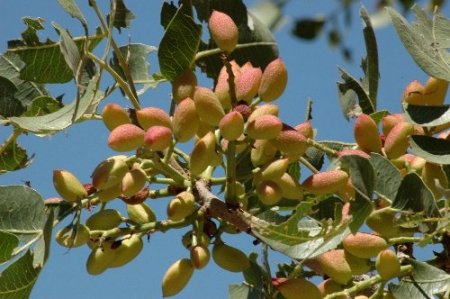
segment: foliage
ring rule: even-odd
[[[0,260],[9,264],[0,275],[0,298],[27,298],[49,256],[52,231],[64,218],[72,217],[73,221],[56,234],[57,244],[68,247],[89,246],[91,252],[87,261],[87,273],[95,275],[130,262],[146,247],[142,240],[149,235],[185,228],[189,229],[182,239],[191,259],[180,259],[167,270],[162,283],[163,293],[169,297],[183,290],[191,277],[211,260],[225,270],[243,273],[245,282],[229,286],[230,298],[281,298],[296,294],[294,281],[317,289],[302,278],[330,276],[339,287],[331,292],[323,287],[325,280],[317,287],[326,299],[365,294],[377,298],[432,298],[448,298],[450,281],[449,182],[450,149],[448,105],[443,104],[450,79],[447,39],[450,21],[437,12],[430,19],[424,10],[414,7],[416,21],[410,23],[391,7],[387,9],[397,33],[415,62],[431,78],[425,85],[415,82],[404,90],[402,114],[378,110],[378,51],[372,21],[364,7],[360,14],[364,23],[363,34],[367,55],[362,61],[363,78],[357,79],[341,68],[337,90],[345,119],[355,118],[355,143],[316,140],[310,120],[292,127],[278,118],[278,106],[273,103],[283,92],[287,82],[287,68],[279,57],[277,46],[268,28],[248,11],[243,1],[184,1],[179,5],[164,3],[161,10],[161,24],[165,30],[158,47],[137,43],[116,45],[116,31],[132,25],[133,14],[122,0],[111,1],[111,10],[104,16],[94,0],[89,2],[103,26],[93,31],[74,0],[59,0],[63,9],[81,23],[84,35],[76,37],[56,23],[52,23],[61,40],[41,42],[36,33],[44,28],[42,19],[24,18],[26,27],[21,40],[10,41],[8,51],[0,56],[0,118],[2,125],[11,127],[11,135],[0,147],[0,174],[20,169],[31,163],[31,158],[16,140],[23,133],[46,136],[59,133],[80,122],[101,119],[110,131],[108,146],[121,154],[110,157],[90,169],[92,181],[84,184],[68,170],[54,170],[53,183],[60,197],[44,200],[38,192],[27,186],[0,186]],[[387,281],[379,275],[371,259],[387,246],[393,246],[402,267]],[[142,107],[139,96],[163,83],[172,85],[173,99],[167,99],[166,107]],[[247,233],[260,244],[261,252],[249,254],[223,243],[222,234]],[[71,103],[63,105],[60,98],[52,96],[44,84],[69,82],[76,82],[77,94]],[[298,20],[295,34],[310,40],[318,35],[329,20]],[[431,261],[416,261],[412,249],[416,246],[429,246],[442,243],[444,249]],[[292,264],[279,264],[277,273],[270,271],[269,260],[271,251],[278,251],[292,259]],[[219,19],[234,23],[236,34],[227,26],[216,28],[207,21],[214,10],[222,12]],[[119,89],[132,108],[125,109],[109,100],[111,94]],[[157,50],[161,73],[150,73],[147,56]],[[167,215],[155,215],[149,198],[167,202]],[[204,73],[214,81],[214,90],[198,86],[196,74]],[[218,40],[223,32],[238,40],[231,48],[219,49],[227,40]],[[109,206],[113,200],[126,203],[126,216]],[[376,252],[370,256],[358,256],[358,252],[377,243]],[[218,32],[216,39],[202,40],[204,28]],[[81,215],[92,209],[96,210],[83,224]],[[104,74],[109,74],[114,82],[105,88]],[[96,56],[94,49],[103,44],[103,57]],[[187,152],[181,144],[190,140]],[[368,226],[374,233],[362,233]]]

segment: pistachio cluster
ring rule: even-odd
[[[55,189],[64,200],[80,210],[99,204],[100,210],[91,215],[83,225],[79,221],[60,230],[56,237],[59,244],[68,247],[89,246],[91,252],[87,260],[87,272],[95,276],[111,268],[123,266],[138,256],[143,248],[143,238],[156,232],[185,227],[193,227],[183,236],[182,243],[189,252],[189,257],[179,259],[169,267],[162,280],[162,292],[165,297],[176,295],[187,285],[194,272],[207,266],[211,257],[219,267],[232,272],[242,272],[250,267],[250,260],[244,252],[225,243],[221,234],[239,232],[240,226],[225,216],[231,211],[248,218],[252,216],[249,204],[267,209],[284,200],[299,202],[307,198],[334,194],[344,202],[343,222],[349,217],[348,202],[354,199],[355,193],[348,171],[337,163],[327,171],[315,171],[301,182],[289,172],[289,166],[301,160],[310,146],[319,147],[310,120],[292,126],[279,119],[279,107],[273,102],[280,98],[286,87],[288,78],[286,66],[281,58],[276,58],[263,68],[247,63],[241,65],[227,56],[239,48],[239,30],[230,16],[218,11],[212,11],[208,24],[212,40],[224,53],[224,64],[216,79],[214,88],[199,86],[194,70],[186,69],[172,83],[172,113],[153,106],[128,110],[116,103],[107,103],[102,112],[102,119],[109,132],[107,143],[110,148],[120,154],[107,158],[96,166],[88,184],[82,184],[75,175],[66,170],[55,170],[53,177]],[[402,235],[411,235],[411,230],[395,225],[396,212],[386,203],[368,217],[367,224],[375,233],[357,233],[344,238],[341,248],[328,251],[305,262],[318,273],[322,273],[330,277],[317,286],[303,278],[275,278],[272,286],[287,298],[321,298],[349,283],[355,275],[360,275],[376,269],[384,281],[400,274],[400,263],[395,253],[389,249],[385,238]],[[422,128],[413,125],[401,114],[386,115],[381,120],[383,132],[380,136],[378,125],[372,117],[363,113],[357,117],[354,127],[355,147],[332,153],[337,158],[347,155],[358,155],[367,159],[372,152],[381,154],[398,166],[403,175],[410,171],[419,172],[432,192],[438,193],[436,182],[445,177],[439,166],[407,153],[410,135],[423,133]],[[416,81],[407,86],[402,101],[411,104],[436,105],[442,103],[448,83],[432,78],[423,86]],[[220,185],[224,193],[223,213],[214,213],[209,205],[211,201],[198,186],[199,181],[207,182],[207,189],[213,185]],[[150,206],[149,199],[170,198],[167,202],[167,215],[157,217]],[[127,215],[123,216],[116,210],[105,207],[116,198],[124,202]],[[247,158],[250,170],[237,173],[242,157]],[[187,153],[176,146],[190,141],[193,147]],[[226,177],[214,177],[216,169],[222,169]],[[369,259],[376,258],[375,267]]]

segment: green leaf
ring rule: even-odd
[[[370,162],[372,165],[376,175],[374,190],[379,196],[386,198],[391,201],[395,198],[398,189],[401,183],[401,177],[398,168],[393,165],[389,160],[377,153],[372,153],[370,158]]]
[[[397,33],[406,49],[417,64],[422,70],[430,76],[450,81],[449,54],[447,50],[448,46],[448,34],[448,26],[449,22],[437,13],[432,20],[428,19],[427,13],[417,6],[412,8],[416,15],[416,22],[409,24],[405,18],[397,12],[391,8],[387,8]]]
[[[65,83],[73,79],[73,72],[66,63],[64,56],[61,52],[60,46],[60,42],[57,43],[50,41],[48,43],[34,46],[24,46],[9,48],[7,53],[10,55],[14,54],[18,55],[25,64],[20,73],[20,78],[24,80],[32,81],[36,83]],[[89,45],[88,49],[92,51],[104,37],[99,31],[97,34],[88,38]],[[80,52],[84,47],[84,43],[87,41],[85,37],[72,38]]]
[[[299,181],[301,175],[301,171],[300,164],[299,162],[293,162],[288,165],[287,173],[296,181]]]
[[[231,60],[235,60],[240,66],[247,62],[251,62],[253,66],[264,68],[272,61],[278,57],[278,48],[273,36],[269,29],[260,21],[250,13],[246,14],[246,10],[230,10],[233,4],[241,1],[221,1],[222,5],[217,5],[221,8],[213,8],[230,15],[238,27],[239,31],[239,39],[237,47],[229,56]],[[217,47],[211,38],[208,44],[202,43],[196,60],[197,65],[206,73],[208,77],[216,79],[223,65],[221,58],[222,52]]]
[[[317,170],[321,170],[324,163],[324,161],[325,153],[322,151],[314,147],[309,147],[306,151],[303,157],[304,158]]]
[[[258,299],[265,298],[263,293],[262,291],[251,286],[246,284],[236,285],[238,284],[231,284],[233,285],[229,285],[229,299]]]
[[[450,123],[450,105],[436,106],[431,106],[409,105],[405,105],[405,115],[408,121],[421,126],[426,127],[430,127],[437,126],[445,124]]]
[[[143,88],[137,92],[139,95],[144,93],[148,88],[154,88],[161,82],[165,80],[156,78],[149,73],[149,68],[150,66],[147,60],[147,56],[152,53],[157,51],[158,48],[144,44],[139,44],[135,43],[120,47],[120,50],[123,56],[127,58],[127,65],[134,83],[137,84],[143,84]],[[116,55],[114,52],[110,64],[116,71],[119,74],[125,79],[125,76],[120,65]]]
[[[77,75],[78,69],[81,59],[80,55],[80,51],[72,38],[66,29],[63,28],[58,24],[56,22],[52,22],[53,27],[55,28],[60,37],[60,43],[59,41],[60,50],[68,67],[70,68],[75,78]]]
[[[7,232],[1,231],[0,232],[0,263],[3,263],[9,260],[12,256],[12,254],[14,250],[19,244],[19,239],[13,234]]]
[[[392,284],[388,285],[390,290],[396,298],[405,298],[424,299],[435,298],[435,295],[446,292],[450,284],[450,275],[444,271],[425,263],[408,258],[407,260],[409,264],[413,265],[413,270],[411,275],[403,276],[400,280],[399,284],[396,285]]]
[[[281,28],[289,22],[289,17],[283,14],[283,8],[287,2],[260,1],[252,5],[248,10],[257,18],[267,27],[273,32],[274,32]]]
[[[342,205],[343,207],[342,200],[337,196],[333,195],[323,200],[320,200],[313,208],[313,213],[310,214],[310,216],[319,221],[328,220],[328,219],[337,220],[337,215],[342,215]],[[339,217],[342,218],[342,216]]]
[[[433,194],[431,192],[426,186],[420,177],[415,173],[408,173],[403,179],[399,187],[398,192],[391,206],[396,209],[405,210],[410,210],[414,212],[420,213],[424,212],[426,216],[431,217],[439,217],[440,215],[439,211],[436,204]]]
[[[63,107],[62,103],[58,100],[51,97],[45,96],[41,96],[34,99],[33,100],[30,107],[28,109],[22,116],[40,116],[48,114],[57,111]]]
[[[352,234],[355,234],[361,227],[365,222],[367,218],[371,213],[373,209],[372,203],[365,197],[358,193],[356,193],[355,198],[350,204],[350,213],[352,216],[352,220],[349,226]]]
[[[26,253],[1,273],[0,278],[0,298],[6,299],[29,298],[31,292],[40,272],[41,268],[33,266],[33,255],[30,250],[26,252]]]
[[[22,20],[27,27],[27,29],[21,34],[24,41],[26,45],[33,45],[40,44],[39,38],[37,34],[38,31],[44,29],[44,19],[40,18],[23,17]]]
[[[294,27],[292,30],[293,35],[299,38],[308,40],[312,40],[316,38],[322,31],[324,24],[325,26],[326,19],[323,17],[318,17],[314,18],[305,18],[297,19],[295,22]]]
[[[34,190],[26,186],[20,185],[15,186],[0,186],[0,220],[0,230],[14,234],[21,240],[30,240],[42,235],[45,221],[44,203],[42,197]]]
[[[360,15],[366,26],[364,27],[363,32],[367,54],[367,57],[363,61],[363,68],[365,75],[363,81],[367,82],[368,88],[367,86],[370,101],[375,111],[377,110],[377,101],[378,85],[380,76],[379,71],[378,55],[377,44],[374,30],[371,23],[369,15],[364,6],[360,10]]]
[[[414,154],[421,157],[430,162],[447,165],[450,164],[450,141],[448,140],[421,135],[412,135],[410,139],[410,145]]]
[[[339,161],[341,162],[342,168],[348,169],[353,186],[362,193],[371,199],[375,183],[375,173],[373,168],[371,164],[368,159],[362,157],[357,155],[348,155],[340,158]]]
[[[262,238],[263,241],[267,244],[274,250],[278,251],[290,257],[290,258],[299,260],[303,259],[307,259],[316,257],[329,250],[334,249],[340,245],[345,238],[352,233],[348,227],[340,227],[340,228],[325,234],[318,235],[310,240],[299,244],[293,245],[289,245],[283,244],[279,242],[268,239]]]
[[[338,141],[322,140],[324,141],[319,141],[320,144],[325,146],[331,149],[339,152],[340,151],[347,148],[353,148],[355,145],[355,143],[349,143]]]
[[[158,55],[159,63],[161,72],[168,80],[172,81],[180,74],[193,66],[196,54],[199,46],[201,33],[201,26],[197,25],[191,17],[186,15],[179,9],[168,25],[159,46]]]
[[[8,117],[21,115],[24,112],[25,108],[15,97],[15,94],[17,90],[16,86],[8,79],[4,77],[0,77],[0,116],[7,118]]]
[[[326,221],[324,226],[319,222],[307,216],[313,207],[312,203],[302,202],[297,206],[295,213],[286,221],[276,224],[263,224],[255,223],[252,226],[252,233],[261,240],[268,245],[274,250],[278,251],[294,259],[299,259],[312,258],[324,252],[337,247],[348,234],[352,233],[344,224],[328,231],[323,227],[327,227]]]
[[[13,124],[24,130],[38,134],[46,135],[55,133],[55,132],[63,130],[72,125],[72,118],[75,121],[79,120],[87,110],[103,96],[103,92],[96,89],[98,77],[94,77],[90,82],[86,89],[77,106],[76,100],[55,112],[46,115],[33,117],[13,117],[9,119]]]
[[[31,103],[33,99],[40,96],[44,96],[49,95],[44,86],[33,82],[22,80],[20,77],[20,70],[24,67],[24,63],[20,59],[18,55],[11,53],[7,53],[0,56],[0,77],[6,78],[12,82],[16,88],[16,91],[13,97],[20,102],[23,107],[28,107]]]
[[[362,111],[363,113],[370,114],[374,113],[376,108],[372,102],[367,91],[365,89],[361,82],[353,77],[342,68],[338,67],[339,72],[343,82],[337,82],[338,93],[340,100],[341,108],[345,118],[347,119],[354,116],[358,115]],[[357,96],[359,105],[360,106],[356,105],[355,96]]]
[[[312,208],[312,204],[305,202],[301,202],[297,207],[295,213],[286,221],[280,224],[269,224],[262,226],[257,226],[251,230],[255,233],[255,235],[266,240],[268,239],[288,245],[293,245],[313,239],[312,230],[311,226],[305,227],[298,226],[301,219],[308,215]],[[320,226],[316,225],[313,229],[317,232],[317,228],[320,232]]]
[[[119,33],[121,32],[121,28],[127,28],[129,27],[131,22],[135,17],[135,16],[126,6],[123,0],[116,0],[115,2],[114,0],[115,8],[115,13],[113,22],[113,26],[118,29]],[[110,21],[110,14],[108,14],[107,19],[109,23]]]
[[[75,0],[58,0],[58,2],[68,14],[77,19],[82,23],[83,27],[87,29],[88,25],[87,21],[78,6]]]
[[[264,289],[264,286],[267,285],[267,281],[264,280],[267,276],[267,275],[264,270],[260,267],[257,261],[258,255],[255,253],[251,253],[249,257],[250,265],[250,267],[246,269],[243,273],[245,280],[246,283],[255,287],[259,289]]]
[[[389,111],[385,110],[382,110],[375,112],[371,114],[370,113],[370,117],[374,120],[376,124],[379,124],[383,117],[389,114]]]
[[[30,162],[30,160],[25,149],[21,147],[15,142],[11,142],[7,144],[0,146],[1,151],[0,158],[0,174],[20,169],[26,167]],[[4,148],[2,147],[7,146]]]
[[[48,259],[50,253],[50,249],[52,241],[53,224],[55,217],[54,208],[46,209],[46,219],[45,224],[43,230],[43,234],[36,243],[34,247],[34,264],[42,266],[45,264]]]

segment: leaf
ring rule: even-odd
[[[356,191],[355,200],[351,202],[350,208],[350,212],[352,216],[352,221],[350,224],[350,228],[353,233],[357,232],[364,223],[367,216],[371,213],[373,208],[371,201],[375,183],[375,172],[371,164],[368,159],[355,155],[348,155],[340,158],[339,160],[343,169],[348,169],[352,184]]]
[[[317,225],[313,229],[309,226],[307,227],[303,227],[299,226],[299,221],[307,215],[311,210],[312,204],[305,202],[301,202],[297,207],[295,213],[286,221],[280,224],[268,224],[261,227],[257,224],[252,228],[252,232],[258,237],[263,238],[263,240],[269,240],[279,242],[286,245],[293,245],[310,240],[314,237],[311,231],[315,231],[316,234],[318,228],[319,232],[321,228]],[[271,245],[270,243],[267,244]]]
[[[44,45],[13,47],[8,49],[7,54],[14,54],[18,55],[25,65],[20,72],[20,78],[24,80],[32,81],[36,83],[65,83],[73,79],[73,72],[66,63],[63,55],[60,49],[60,42],[57,43],[50,41]],[[92,51],[104,37],[99,31],[97,34],[88,38],[89,45],[88,49]],[[73,39],[79,50],[83,49],[86,38],[84,37],[73,38]]]
[[[0,263],[4,263],[10,259],[14,250],[19,244],[19,239],[13,234],[7,232],[1,231],[0,232]]]
[[[307,259],[316,257],[329,250],[334,249],[340,245],[345,238],[352,233],[348,227],[346,228],[340,228],[327,234],[319,235],[312,239],[299,244],[293,245],[288,245],[268,239],[262,239],[265,243],[269,245],[272,249],[280,252],[290,257],[290,258],[299,260],[303,259]]]
[[[33,117],[13,117],[9,119],[13,124],[24,130],[38,134],[47,135],[63,130],[72,125],[72,119],[76,121],[81,118],[86,111],[90,108],[91,104],[103,95],[103,92],[96,90],[96,83],[99,77],[94,77],[90,82],[80,100],[77,109],[76,100],[55,112],[46,115]],[[74,118],[75,111],[76,113]]]
[[[437,126],[445,124],[450,123],[450,105],[436,106],[431,106],[409,105],[405,105],[405,115],[408,121],[421,126],[426,127],[430,127]]]
[[[60,50],[68,67],[70,68],[72,72],[74,77],[77,77],[78,67],[81,61],[80,52],[71,36],[69,35],[68,31],[63,28],[58,24],[56,22],[52,22],[53,27],[55,28],[60,37],[60,43],[59,41]]]
[[[254,67],[259,67],[263,69],[272,61],[278,57],[278,48],[273,36],[268,28],[249,12],[245,14],[246,10],[230,11],[229,9],[233,4],[240,1],[221,1],[223,9],[217,9],[230,15],[238,27],[239,31],[239,39],[237,47],[229,56],[229,60],[235,60],[240,66],[247,62],[251,62]],[[221,58],[222,52],[217,47],[211,39],[208,44],[202,43],[196,60],[197,65],[211,78],[216,79],[223,65]]]
[[[327,220],[328,219],[336,220],[336,215],[338,214],[342,214],[342,205],[343,207],[342,200],[338,197],[333,195],[323,200],[320,200],[313,208],[313,213],[310,214],[310,216],[319,221]]]
[[[319,141],[320,144],[325,146],[329,148],[338,152],[342,150],[347,148],[351,148],[355,146],[355,143],[349,143],[338,141],[322,140],[324,141]]]
[[[362,157],[357,155],[347,155],[340,158],[339,160],[341,163],[342,168],[348,169],[353,186],[367,197],[371,199],[375,183],[375,173],[373,168],[371,164],[368,159]]]
[[[33,100],[30,107],[28,109],[22,116],[39,116],[48,114],[57,111],[63,107],[62,103],[58,100],[51,97],[45,96],[41,96],[34,99]]]
[[[30,159],[28,157],[26,150],[20,146],[15,142],[11,142],[7,144],[5,148],[2,148],[6,145],[4,143],[0,148],[1,153],[0,156],[0,174],[20,169],[26,167],[30,163]]]
[[[429,20],[426,13],[417,6],[412,8],[416,16],[416,22],[409,24],[407,20],[397,12],[391,8],[387,8],[392,20],[395,29],[405,47],[418,66],[426,73],[430,76],[450,81],[450,68],[448,64],[449,58],[449,54],[447,50],[448,46],[446,41],[449,37],[441,34],[448,32],[448,21],[442,17],[437,13],[432,20]],[[440,44],[444,41],[443,45]]]
[[[431,217],[439,217],[440,215],[439,211],[436,204],[433,194],[431,192],[426,186],[420,177],[415,173],[408,173],[403,179],[399,187],[398,192],[391,206],[396,209],[405,210],[410,210],[419,213],[423,212],[426,216]]]
[[[450,283],[450,275],[443,271],[424,262],[417,261],[408,257],[407,262],[413,266],[413,269],[411,275],[403,276],[400,280],[399,284],[396,285],[392,284],[389,285],[389,289],[396,298],[406,298],[423,299],[435,298],[435,295],[446,292]]]
[[[349,226],[352,234],[355,234],[361,227],[365,222],[367,218],[371,213],[373,209],[371,202],[365,197],[361,196],[362,195],[356,192],[355,198],[350,204],[350,213],[352,216],[352,220]]]
[[[197,25],[191,17],[186,15],[179,9],[168,25],[159,46],[158,55],[159,63],[161,72],[168,80],[172,81],[180,74],[184,71],[192,67],[194,63],[196,53],[199,47],[201,31],[201,26]]]
[[[450,164],[450,141],[445,139],[435,138],[430,136],[418,135],[412,135],[410,141],[410,145],[414,154],[421,157],[430,162],[447,165]]]
[[[301,170],[299,162],[293,162],[288,165],[287,173],[296,181],[299,181],[301,174]]]
[[[257,261],[258,255],[255,253],[251,253],[249,257],[250,265],[250,267],[246,269],[243,273],[245,280],[246,283],[253,286],[258,288],[259,289],[264,289],[264,287],[267,283],[268,282],[264,279],[268,276],[267,275],[264,270],[260,267]]]
[[[324,163],[324,159],[325,153],[322,151],[314,147],[308,147],[303,157],[317,170],[321,170]]]
[[[283,14],[282,10],[286,3],[282,2],[264,1],[259,1],[251,6],[248,10],[259,20],[271,31],[274,32],[280,29],[289,22],[288,17]]]
[[[33,266],[33,255],[30,250],[26,252],[26,253],[1,273],[0,278],[0,298],[6,299],[29,298],[31,292],[40,272],[41,268]]]
[[[22,80],[20,77],[20,70],[24,67],[24,63],[20,59],[18,55],[11,53],[7,53],[0,56],[0,77],[6,78],[12,82],[16,88],[16,91],[13,97],[20,102],[23,107],[28,107],[31,103],[33,99],[40,96],[44,96],[48,95],[48,93],[44,86],[33,82]]]
[[[338,92],[342,111],[346,119],[357,115],[361,112],[359,110],[366,114],[371,114],[375,112],[375,107],[367,92],[361,82],[355,79],[342,68],[338,67],[339,72],[341,77],[344,82],[337,82]],[[354,95],[356,95],[358,99],[358,105],[354,99]]]
[[[88,25],[87,21],[78,6],[75,0],[58,0],[58,2],[68,14],[77,19],[80,21],[84,28],[88,29]]]
[[[44,19],[40,18],[23,17],[22,20],[27,27],[25,31],[21,34],[23,39],[23,43],[24,41],[26,45],[35,45],[40,43],[39,38],[37,34],[38,31],[44,29]]]
[[[371,114],[370,113],[370,117],[374,120],[376,124],[379,124],[383,117],[389,114],[389,111],[385,110],[380,110],[382,111],[377,111]]]
[[[297,37],[302,39],[311,40],[315,39],[322,31],[324,25],[326,21],[324,17],[317,17],[315,18],[307,18],[297,19],[295,22],[293,30],[292,28],[292,33]]]
[[[129,28],[131,22],[135,17],[135,16],[126,6],[123,0],[117,0],[113,2],[115,6],[115,13],[113,22],[113,26],[118,29],[119,33],[121,32],[121,28]],[[110,21],[110,14],[108,14],[107,19],[109,23]]]
[[[374,29],[373,29],[369,15],[364,6],[360,10],[360,15],[366,26],[364,27],[363,32],[367,54],[366,58],[364,59],[363,68],[365,75],[364,82],[367,82],[368,88],[368,92],[371,103],[375,111],[377,110],[377,98],[379,78],[380,78],[379,70],[378,53],[376,39]]]
[[[34,265],[44,266],[49,257],[52,238],[53,224],[55,217],[54,208],[46,209],[46,219],[43,231],[43,234],[36,243],[34,247]]]
[[[252,233],[262,241],[268,245],[274,250],[278,251],[292,258],[297,259],[311,258],[331,249],[336,248],[349,233],[350,235],[350,231],[345,225],[326,231],[320,222],[308,217],[308,215],[313,207],[311,203],[305,202],[301,202],[297,207],[295,212],[288,220],[278,224],[267,224],[261,225],[255,222],[252,226]]]
[[[0,116],[7,118],[8,117],[21,115],[24,112],[25,108],[20,101],[15,98],[15,94],[17,90],[16,86],[8,79],[4,77],[0,77]]]
[[[34,190],[26,186],[20,185],[15,186],[0,186],[0,230],[14,234],[21,240],[29,240],[42,235],[45,221],[44,204],[42,197]]]
[[[398,189],[401,183],[401,179],[399,170],[389,160],[377,153],[372,153],[370,158],[370,162],[372,165],[376,175],[374,190],[379,196],[386,198],[391,201],[395,198]]]
[[[137,84],[143,84],[143,88],[138,91],[138,95],[142,94],[149,88],[154,88],[161,82],[165,80],[165,78],[159,79],[149,74],[149,68],[150,66],[147,60],[147,56],[152,53],[157,51],[157,48],[149,45],[136,43],[120,47],[120,51],[127,61],[128,68],[134,83]],[[113,57],[110,63],[113,68],[125,79],[125,76],[120,65],[115,53],[113,53]]]
[[[236,285],[238,284],[231,284],[233,285],[229,285],[229,299],[259,299],[264,298],[264,294],[262,291],[251,286],[246,284]]]

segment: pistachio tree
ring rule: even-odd
[[[0,172],[5,173],[27,167],[33,159],[17,141],[20,135],[51,136],[81,123],[102,122],[108,130],[103,145],[116,153],[85,170],[92,179],[85,181],[63,165],[53,171],[54,197],[45,199],[28,184],[0,186],[0,258],[6,265],[0,277],[0,298],[27,298],[50,255],[50,246],[62,246],[74,251],[84,245],[91,251],[86,260],[86,275],[97,275],[132,262],[144,250],[150,250],[148,239],[157,234],[186,230],[178,245],[187,248],[185,257],[161,256],[175,262],[161,274],[161,289],[150,295],[169,297],[181,293],[194,275],[212,262],[225,271],[242,273],[244,282],[229,285],[229,298],[450,298],[449,178],[450,174],[449,107],[445,102],[450,76],[448,46],[449,21],[436,10],[432,16],[417,6],[412,9],[415,20],[410,22],[392,8],[386,9],[400,39],[415,62],[430,78],[425,82],[414,81],[406,86],[401,100],[403,111],[378,110],[379,68],[378,46],[369,15],[362,7],[363,38],[367,52],[361,63],[363,75],[360,80],[341,68],[337,92],[344,117],[354,123],[353,142],[317,139],[309,108],[305,118],[289,124],[279,117],[284,90],[290,81],[289,70],[269,29],[249,12],[243,0],[162,2],[160,24],[165,29],[158,45],[136,43],[118,44],[117,38],[122,29],[132,25],[133,14],[122,0],[112,0],[109,11],[104,12],[95,0],[88,3],[102,26],[94,28],[74,0],[59,0],[62,10],[78,21],[83,34],[75,36],[56,22],[51,23],[59,37],[58,41],[42,41],[37,34],[45,26],[41,18],[23,18],[27,27],[20,40],[10,41],[6,52],[0,56],[0,123],[12,132],[0,147]],[[48,84],[61,84],[73,81],[77,96],[66,105],[47,88]],[[169,84],[171,91],[161,107],[141,101],[142,95]],[[225,241],[226,234],[243,234],[255,243],[254,252],[248,252]],[[430,247],[440,243],[442,250],[431,260],[420,260],[413,254],[416,247]],[[147,55],[157,51],[159,72],[149,72]],[[273,266],[272,252],[284,254],[291,261]],[[166,213],[156,213],[152,207],[155,201],[164,202],[167,207]],[[89,144],[80,144],[81,155],[89,154]],[[209,77],[210,87],[200,83],[199,75]],[[116,102],[118,93],[128,102],[127,107]]]

